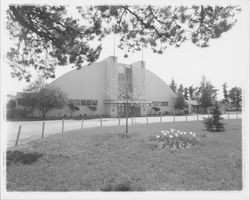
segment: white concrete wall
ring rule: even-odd
[[[146,100],[145,89],[145,63],[143,61],[139,61],[132,64],[132,75],[133,91],[134,99],[139,100]]]
[[[118,78],[118,74],[119,68],[125,67],[128,65],[117,63],[117,57],[110,56],[101,62],[91,64],[91,65],[84,66],[79,70],[74,70],[60,77],[53,82],[51,84],[61,88],[68,96],[69,99],[81,99],[98,100],[97,110],[93,111],[86,106],[77,106],[81,109],[73,113],[73,116],[85,115],[105,115],[116,116],[117,112],[117,108],[116,104],[104,104],[104,100],[117,100]],[[142,91],[143,100],[161,102],[168,101],[169,106],[160,107],[162,112],[167,111],[173,113],[173,107],[176,96],[166,83],[153,73],[145,69],[144,63],[140,61],[132,64],[132,75],[135,87],[144,87],[145,91]],[[53,109],[48,112],[47,116],[63,116],[65,115],[70,116],[70,109],[66,105],[63,109]],[[141,114],[144,115],[148,112],[148,108],[142,106],[141,110]],[[40,112],[36,110],[35,115],[37,116],[41,116]]]
[[[145,79],[146,93],[146,97],[147,101],[155,101],[157,102],[162,101],[162,102],[166,101],[168,102],[168,106],[156,106],[160,108],[162,113],[167,111],[168,112],[173,113],[174,109],[174,104],[176,96],[176,95],[171,89],[164,81],[154,74],[148,70],[147,69],[145,75],[146,81]]]
[[[106,79],[105,75],[106,73],[106,69],[103,62],[97,62],[99,63],[94,63],[90,65],[84,66],[79,70],[74,70],[60,77],[53,82],[51,84],[61,88],[67,95],[69,99],[81,99],[98,100],[97,109],[98,110],[94,111],[90,110],[87,106],[83,106],[79,107],[80,111],[75,112],[74,115],[84,114],[91,115],[96,115],[104,113],[104,107],[103,102],[106,91]],[[70,114],[68,107],[67,106],[60,111],[53,110],[48,113],[48,115],[55,115],[55,113],[57,117],[57,112],[67,113]]]

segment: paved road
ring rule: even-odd
[[[7,139],[7,147],[14,146],[17,135],[19,125],[22,125],[21,134],[20,133],[19,145],[29,141],[40,138],[42,130],[42,125],[43,121],[17,121],[13,122],[9,121],[4,124],[5,126],[4,130],[6,131]],[[62,131],[62,120],[49,120],[51,121],[46,121],[45,126],[45,137],[52,134],[59,133]],[[187,116],[163,116],[161,119],[158,115],[157,117],[148,117],[148,123],[156,123],[161,121],[164,122],[173,122],[173,120],[178,121],[186,121],[186,117]],[[82,122],[81,120],[64,120],[64,132],[75,130],[80,130]],[[84,128],[99,127],[101,124],[101,119],[90,119],[84,121]],[[102,121],[102,126],[119,126],[119,119],[115,118],[103,118]],[[135,118],[129,118],[129,125],[133,124],[147,124],[147,117],[137,117]],[[189,115],[187,118],[188,121],[192,121],[197,120],[197,115]],[[241,114],[235,115],[237,114],[230,114],[230,119],[241,118]],[[123,117],[120,121],[120,125],[125,125],[125,120]],[[202,117],[207,117],[207,115],[199,115],[199,120],[202,120]],[[223,115],[224,119],[228,119],[228,115]]]

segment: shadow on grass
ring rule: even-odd
[[[33,152],[35,153],[26,153],[19,151],[7,151],[7,165],[21,163],[19,164],[29,165],[37,161],[37,159],[41,157],[44,154]]]
[[[120,191],[124,192],[129,191],[146,191],[140,186],[134,186],[130,183],[132,182],[126,181],[128,182],[125,182],[117,184],[114,185],[110,184],[107,185],[102,188],[101,187],[101,191],[107,191],[105,192],[114,191]]]
[[[137,133],[135,132],[131,132],[133,133],[119,133],[117,134],[119,138],[124,139],[129,139],[129,138],[137,136]]]

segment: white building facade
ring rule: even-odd
[[[117,57],[111,56],[101,61],[83,67],[79,70],[73,70],[58,78],[50,84],[60,88],[67,94],[68,100],[68,104],[72,103],[80,109],[72,113],[67,105],[60,109],[53,109],[47,112],[47,117],[78,116],[98,116],[100,115],[112,117],[125,116],[124,104],[128,101],[128,116],[143,116],[157,114],[170,114],[174,112],[174,103],[176,96],[166,83],[157,76],[145,68],[145,63],[142,61],[135,62],[130,65],[119,63],[118,64]],[[120,94],[123,92],[127,92],[126,88],[129,84],[131,90],[129,91],[130,97],[128,100],[123,98]],[[152,107],[158,107],[160,110],[156,113]],[[37,112],[36,111],[35,116],[41,116],[41,113]]]

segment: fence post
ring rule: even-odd
[[[100,123],[101,128],[102,126],[102,116],[101,114]]]
[[[62,120],[62,133],[64,133],[64,117]]]
[[[162,114],[160,114],[160,122],[162,122]]]
[[[21,131],[22,125],[19,125],[17,136],[15,145],[17,146],[18,144]]]
[[[236,113],[236,119],[238,119],[238,113]]]
[[[45,123],[45,121],[43,121],[42,126],[42,136],[41,136],[43,139],[44,135]]]
[[[228,120],[229,118],[229,112],[228,114]]]
[[[134,119],[132,114],[131,120],[132,118],[132,126],[134,123]]]
[[[175,113],[173,116],[173,122],[175,122]]]
[[[186,118],[186,123],[187,121],[187,115],[185,116]]]
[[[197,112],[197,121],[199,121],[199,116]]]
[[[81,127],[81,132],[83,129],[84,118],[82,118]]]
[[[148,123],[148,114],[146,117],[147,125]]]
[[[120,125],[120,114],[119,116],[119,127]]]

